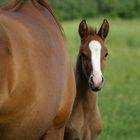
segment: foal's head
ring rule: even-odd
[[[87,79],[90,87],[93,91],[100,91],[103,85],[104,79],[102,72],[106,58],[108,54],[108,51],[104,44],[104,42],[108,34],[109,30],[109,24],[107,20],[105,18],[98,32],[95,30],[87,26],[87,24],[85,20],[81,21],[80,25],[79,26],[79,33],[81,40],[80,57],[82,64],[82,69],[86,79]]]

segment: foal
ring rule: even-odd
[[[104,20],[102,24],[98,33],[93,29],[87,26],[86,21],[84,20],[80,23],[79,28],[79,33],[81,40],[81,45],[77,61],[75,75],[76,79],[77,93],[72,113],[69,121],[66,128],[64,140],[95,140],[98,135],[101,131],[102,127],[99,110],[98,108],[97,95],[96,93],[101,90],[102,86],[103,86],[104,78],[102,74],[102,72],[106,58],[108,54],[107,48],[104,45],[105,38],[107,37],[109,30],[109,24],[107,20]]]

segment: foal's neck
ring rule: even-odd
[[[75,106],[80,103],[80,104],[82,103],[83,105],[81,106],[85,107],[82,109],[86,110],[86,111],[94,108],[96,104],[96,96],[90,88],[88,82],[88,80],[83,71],[82,66],[82,62],[80,56],[78,56],[76,67],[75,71],[76,85],[76,91],[77,89],[76,93]]]
[[[76,96],[84,96],[85,93],[88,92],[89,88],[88,81],[83,71],[82,64],[82,62],[80,56],[78,56],[76,66],[75,73],[76,83],[77,93],[78,95]]]

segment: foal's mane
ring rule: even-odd
[[[93,35],[97,34],[97,32],[96,28],[92,28],[90,25],[88,28],[88,35]]]
[[[31,1],[34,5],[36,7],[41,10],[44,10],[45,7],[51,14],[54,18],[56,23],[60,29],[62,33],[62,35],[63,33],[64,35],[63,30],[60,24],[57,19],[57,18],[54,13],[54,12],[50,6],[49,7],[48,0],[30,0]],[[25,2],[30,1],[28,0],[12,0],[12,3],[11,1],[7,3],[1,4],[0,6],[0,10],[11,11],[17,11]]]

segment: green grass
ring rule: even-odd
[[[107,61],[104,73],[105,77],[105,85],[102,91],[99,95],[99,105],[104,127],[102,133],[97,140],[140,140],[140,24],[140,19],[129,20],[113,19],[108,19],[110,26],[110,32],[107,40],[106,41],[107,47],[109,51],[109,55]],[[68,47],[73,63],[75,64],[76,57],[79,49],[80,43],[78,32],[78,27],[80,20],[68,22],[63,22],[62,24],[66,33],[68,43]],[[95,26],[98,30],[102,22],[103,18],[96,19],[88,19],[87,21],[91,26]]]

